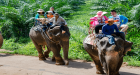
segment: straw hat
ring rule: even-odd
[[[101,16],[105,14],[107,14],[107,12],[99,11],[98,10],[97,15],[93,16],[96,17]]]
[[[113,18],[110,18],[106,21],[104,22],[107,23],[111,21],[114,22],[118,22],[118,20],[114,20]]]
[[[36,12],[44,12],[44,10],[42,9],[40,9]]]
[[[113,18],[109,18],[108,21],[113,21],[114,23],[114,19]]]

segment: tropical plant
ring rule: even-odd
[[[0,13],[1,27],[2,33],[4,36],[4,38],[8,38],[7,37],[5,33],[9,33],[9,31],[12,33],[10,33],[10,37],[12,36],[18,38],[22,36],[23,37],[28,37],[28,34],[30,29],[34,24],[34,16],[35,16],[37,12],[36,11],[41,8],[42,9],[46,10],[45,11],[49,10],[49,8],[53,6],[56,9],[54,10],[60,14],[60,15],[67,16],[72,12],[73,12],[74,7],[78,7],[79,4],[83,4],[82,3],[83,0],[0,0],[0,7],[1,5]],[[8,31],[6,31],[4,30],[6,29],[10,30]],[[9,39],[9,36],[8,37]]]

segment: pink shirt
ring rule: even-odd
[[[101,25],[106,23],[104,22],[108,20],[109,19],[105,16],[103,16],[102,19],[103,23],[100,22],[102,21],[97,19],[100,19],[98,17],[94,17],[90,18],[90,20],[94,20],[90,22],[92,28],[94,25],[94,27],[99,24],[101,24]]]

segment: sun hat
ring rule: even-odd
[[[114,20],[113,18],[110,18],[106,21],[104,22],[106,23],[110,22],[108,21],[118,22],[118,20]]]
[[[93,17],[98,17],[99,15],[99,17],[105,14],[107,14],[107,12],[99,11],[96,13],[98,14]]]
[[[44,10],[42,9],[40,9],[36,12],[44,12]]]
[[[53,15],[53,12],[51,11],[47,11],[47,13],[52,13]]]

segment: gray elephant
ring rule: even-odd
[[[0,32],[0,49],[2,47],[3,41],[3,37],[1,31]]]
[[[83,45],[85,49],[93,60],[95,63],[97,72],[96,70],[97,75],[98,74],[104,74],[103,68],[102,68],[103,66],[105,70],[107,75],[119,75],[119,70],[123,62],[123,57],[130,48],[131,50],[131,47],[133,43],[124,41],[124,40],[119,37],[115,37],[115,45],[113,45],[109,44],[108,39],[109,38],[105,37],[99,40],[99,38],[96,42],[96,46],[85,43],[85,40],[89,37],[86,37],[83,43]]]
[[[50,39],[46,36],[48,35],[43,34],[42,35],[40,31],[35,31],[34,28],[31,28],[29,35],[37,50],[39,55],[37,56],[39,56],[39,60],[47,60],[44,58],[48,58],[49,57],[48,53],[49,54],[51,50],[53,53],[53,55],[52,60],[56,60],[56,65],[65,65],[63,64],[67,65],[69,64],[68,57],[69,44],[69,40],[70,34],[69,29],[66,25],[64,28],[64,30],[67,32],[63,34],[62,33],[61,29],[60,31],[60,26],[57,26],[52,29],[49,29],[46,33],[52,37],[52,39]],[[61,46],[63,48],[64,58],[64,62],[60,54]],[[47,49],[43,54],[42,48],[42,45],[46,45]]]

